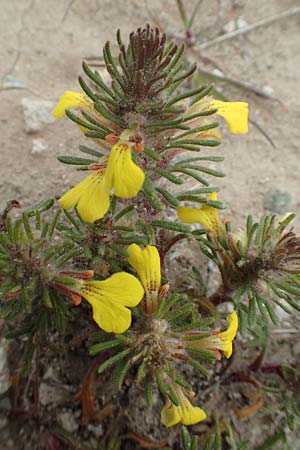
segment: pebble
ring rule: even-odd
[[[8,75],[4,77],[2,81],[2,87],[6,89],[12,88],[19,89],[24,89],[26,88],[26,84],[22,81],[15,78],[12,76]]]
[[[88,430],[92,432],[96,437],[96,438],[100,438],[104,434],[104,430],[102,424],[91,424],[91,422],[88,426]]]
[[[53,117],[52,112],[54,108],[56,103],[51,101],[39,100],[35,100],[28,98],[22,98],[21,103],[22,108],[24,117],[25,125],[25,131],[28,133],[34,133],[42,130],[45,126],[45,125],[53,123],[56,119]]]
[[[224,72],[223,72],[220,70],[216,68],[212,70],[212,74],[216,76],[223,77],[225,76]]]
[[[267,85],[266,85],[262,87],[262,91],[266,96],[270,97],[274,94],[274,90],[271,86]]]
[[[58,420],[65,431],[70,432],[68,433],[73,433],[77,431],[79,426],[79,421],[75,418],[73,413],[70,411],[64,411],[58,414]]]
[[[37,155],[44,153],[48,150],[48,146],[45,140],[41,139],[33,139],[32,142],[32,148],[31,153],[34,155],[39,154]]]
[[[236,29],[236,25],[235,20],[232,20],[230,21],[223,26],[222,30],[224,33],[228,33],[232,32]]]
[[[293,345],[293,352],[294,356],[298,359],[300,358],[300,341],[296,342]]]
[[[236,24],[236,28],[238,29],[242,29],[248,26],[248,23],[244,18],[240,17],[238,19],[237,17]]]
[[[263,202],[264,204],[264,208],[269,211],[274,213],[283,214],[289,212],[291,209],[292,201],[292,197],[289,193],[289,192],[277,189],[272,189],[265,194]]]
[[[231,302],[223,302],[217,306],[217,310],[221,313],[225,314],[232,313],[234,309],[234,304]]]

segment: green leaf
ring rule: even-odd
[[[172,222],[160,220],[155,220],[151,222],[151,225],[158,228],[162,228],[166,229],[183,233],[191,233],[191,230],[189,226]]]
[[[28,219],[28,215],[25,211],[22,216],[24,228],[26,232],[28,239],[31,240],[33,239],[33,234],[30,223]]]
[[[127,349],[109,358],[101,364],[98,368],[98,372],[99,374],[103,372],[120,361],[121,360],[123,360],[131,351],[131,349]]]
[[[176,197],[174,197],[171,193],[164,189],[159,187],[156,187],[156,191],[160,193],[164,198],[171,206],[176,207],[180,204]]]
[[[260,445],[254,448],[256,449],[253,450],[267,450],[271,448],[276,444],[279,442],[286,442],[286,435],[284,431],[280,431],[269,437]]]
[[[117,385],[120,390],[121,388],[123,383],[126,375],[130,367],[130,360],[128,360],[124,365],[124,361],[120,361],[115,368],[112,375],[113,382]]]
[[[155,168],[155,172],[165,178],[169,181],[175,184],[179,185],[184,183],[184,181],[173,174],[167,170],[159,168]]]
[[[206,440],[204,445],[203,450],[213,450],[214,439],[214,435],[213,434],[209,434]]]
[[[39,213],[49,210],[54,204],[54,199],[52,198],[45,200],[38,203],[37,203],[26,210],[25,212],[28,217],[31,217],[36,214],[37,211],[41,212]]]
[[[84,145],[80,145],[79,148],[80,151],[82,152],[98,158],[101,158],[103,155],[103,153],[101,153],[98,151],[90,148]]]
[[[191,439],[188,431],[186,427],[184,426],[182,426],[181,431],[181,437],[184,450],[191,450]]]
[[[148,382],[145,386],[145,392],[147,404],[150,407],[152,407],[153,403],[153,384]]]
[[[72,156],[60,156],[56,159],[61,162],[65,164],[78,165],[88,165],[96,162],[98,161],[94,160],[78,157]]]
[[[93,355],[119,346],[123,343],[119,340],[121,339],[113,339],[113,340],[101,342],[93,345],[90,349],[90,354]]]
[[[185,349],[189,355],[193,358],[196,358],[204,362],[212,363],[213,362],[216,360],[216,354],[208,350],[199,349],[186,347]]]
[[[146,176],[145,179],[143,187],[143,193],[150,205],[154,210],[161,211],[164,207],[164,206],[159,200],[157,196],[157,193],[153,184],[148,176]]]
[[[188,365],[189,364],[194,368],[200,372],[200,373],[206,377],[208,376],[208,370],[198,361],[194,359],[192,359],[188,361]]]
[[[190,177],[194,178],[196,180],[200,183],[206,186],[210,185],[209,184],[208,182],[197,174],[194,173],[187,169],[181,168],[176,168],[172,169],[176,172],[179,172],[189,176]]]
[[[143,152],[150,158],[155,161],[161,161],[162,159],[159,154],[155,151],[148,148],[144,148]]]

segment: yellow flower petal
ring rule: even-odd
[[[143,171],[132,161],[131,150],[127,145],[117,143],[112,147],[109,158],[105,177],[107,186],[109,190],[114,189],[114,192],[117,197],[126,198],[131,198],[137,195],[144,183],[145,175]]]
[[[160,257],[157,248],[154,246],[147,245],[143,251],[139,246],[135,244],[131,244],[128,248],[129,257],[128,260],[129,264],[135,269],[138,274],[141,281],[146,291],[150,292],[154,291],[158,291],[161,283],[161,276]]]
[[[70,209],[77,206],[77,210],[81,218],[86,222],[91,223],[103,217],[109,209],[109,193],[105,187],[103,171],[95,171],[65,194],[59,199],[59,202],[64,209]]]
[[[219,100],[213,99],[210,104],[210,108],[218,108],[217,114],[222,116],[226,121],[229,128],[232,133],[239,134],[244,134],[248,132],[248,104],[244,102],[224,102]]]
[[[230,357],[232,353],[232,343],[237,333],[238,327],[238,318],[237,314],[234,310],[233,312],[227,315],[226,319],[228,323],[228,329],[225,331],[217,335],[217,337],[221,339],[222,343],[221,348],[218,348],[223,351],[226,358]]]
[[[166,427],[170,427],[175,425],[180,422],[184,425],[193,425],[197,423],[206,419],[206,413],[200,407],[194,407],[186,398],[180,406],[176,406],[173,404],[168,409],[165,405],[161,412],[161,421]]]
[[[161,422],[168,428],[177,424],[181,421],[181,416],[180,412],[181,412],[180,408],[172,404],[171,407],[167,408],[166,406],[163,407],[161,413]]]
[[[82,296],[92,305],[93,311],[93,317],[98,326],[107,332],[122,333],[126,331],[131,326],[131,311],[126,306],[134,307],[139,304],[143,297],[144,291],[138,279],[132,275],[128,274],[124,272],[120,272],[113,275],[109,278],[103,281],[86,281],[80,291]]]
[[[226,319],[228,323],[228,328],[226,331],[222,332],[215,331],[209,336],[199,340],[190,341],[188,344],[188,348],[197,348],[209,350],[214,351],[219,350],[223,351],[226,358],[229,358],[232,354],[232,343],[236,335],[238,328],[238,317],[236,312],[234,311],[227,316]]]
[[[211,230],[217,232],[219,228],[220,222],[217,208],[204,204],[200,208],[196,208],[186,207],[185,206],[177,208],[177,213],[180,220],[186,223],[199,223]],[[207,196],[208,200],[217,201],[217,193],[215,192]]]
[[[65,91],[63,95],[60,98],[55,108],[52,113],[54,117],[59,118],[63,118],[66,116],[65,111],[68,109],[72,109],[89,108],[93,107],[93,102],[85,95],[81,93],[72,91]]]
[[[181,423],[184,425],[193,425],[201,421],[205,420],[207,416],[206,415],[205,411],[198,407],[193,406],[186,398],[181,407],[182,412],[181,415],[182,416]]]

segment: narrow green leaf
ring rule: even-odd
[[[160,187],[156,187],[156,191],[160,193],[164,198],[171,206],[175,207],[179,206],[179,202],[171,193],[164,189]]]
[[[115,355],[109,358],[101,364],[98,368],[98,372],[99,374],[103,372],[120,361],[121,360],[123,360],[131,351],[131,349],[127,349],[123,351],[118,353]]]
[[[145,390],[147,405],[150,407],[154,406],[153,405],[153,384],[148,382],[145,386]]]
[[[72,156],[58,156],[57,160],[65,164],[78,165],[88,165],[96,162],[98,161],[94,160],[78,157]]]
[[[169,181],[173,183],[178,185],[183,184],[184,181],[173,174],[167,170],[159,168],[155,168],[155,172],[165,178]]]
[[[84,145],[80,145],[79,148],[80,151],[86,154],[88,154],[95,157],[100,158],[104,156],[103,153],[101,153],[98,151],[90,148]]]
[[[190,233],[191,231],[190,227],[186,225],[180,224],[179,224],[172,222],[160,220],[155,220],[151,222],[151,225],[158,228],[162,228],[183,233]]]
[[[90,349],[90,354],[93,355],[116,347],[122,344],[123,343],[119,340],[121,339],[111,339],[113,340],[98,343],[93,345]]]
[[[155,161],[161,161],[162,158],[160,156],[157,152],[148,148],[144,148],[144,151],[143,152],[150,158]]]

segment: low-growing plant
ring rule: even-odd
[[[111,78],[111,83],[105,83],[99,73],[84,62],[79,82],[83,92],[65,91],[53,112],[55,117],[72,119],[91,143],[78,148],[84,156],[60,156],[58,161],[77,167],[83,174],[82,180],[59,198],[60,209],[53,198],[34,206],[14,220],[10,204],[1,216],[0,250],[1,316],[4,321],[3,332],[7,338],[17,340],[23,352],[23,377],[31,374],[33,355],[45,353],[58,331],[62,336],[71,324],[79,326],[95,358],[99,384],[106,371],[111,371],[112,380],[122,392],[126,377],[143,386],[148,405],[152,408],[155,389],[161,397],[160,420],[165,427],[208,423],[202,434],[208,433],[203,449],[249,449],[249,442],[237,443],[230,419],[217,411],[205,411],[205,401],[198,390],[214,365],[219,365],[221,373],[228,367],[222,360],[231,357],[238,329],[246,344],[266,349],[270,324],[280,322],[273,308],[278,306],[291,315],[300,311],[300,242],[290,225],[295,216],[289,213],[286,217],[264,216],[257,223],[249,215],[244,229],[234,229],[221,211],[225,208],[218,198],[217,179],[225,174],[215,167],[223,162],[222,156],[211,154],[222,141],[218,119],[225,120],[231,132],[241,134],[248,133],[248,105],[244,102],[224,102],[211,96],[213,86],[208,84],[190,88],[196,68],[183,59],[184,47],[167,41],[166,35],[148,25],[130,34],[128,43],[124,44],[119,30],[117,34],[118,55],[113,55],[108,42],[103,49],[105,67]],[[256,368],[257,379],[246,374],[231,374],[234,379],[251,384],[256,390],[252,410],[239,410],[240,417],[246,417],[266,404],[266,395],[277,397],[290,428],[294,430],[299,418],[299,363],[276,368],[277,384],[269,387],[258,376],[268,370],[259,361]],[[182,241],[186,242],[185,253],[189,254],[189,242],[198,243],[200,261],[202,253],[219,271],[220,283],[215,292],[208,292],[200,266],[190,267],[190,275],[196,287],[192,293],[177,285],[167,264],[171,251]],[[182,428],[183,450],[199,449],[198,440]],[[83,405],[84,420],[94,420],[92,401],[89,397]],[[217,307],[226,302],[232,305],[231,312],[223,313]],[[206,383],[213,387],[215,381],[211,375]],[[237,351],[237,359],[243,348],[241,344]]]

